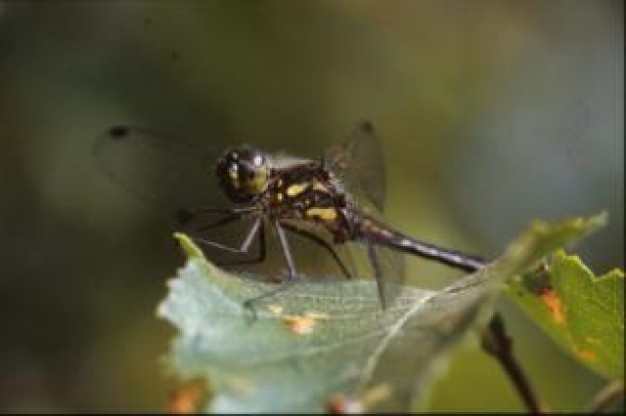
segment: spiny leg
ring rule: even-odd
[[[313,233],[303,229],[300,229],[295,226],[286,223],[282,223],[282,227],[287,230],[294,233],[302,236],[308,238],[317,243],[329,251],[335,261],[341,269],[347,279],[351,279],[352,276],[347,268],[341,259],[331,245],[326,241]]]
[[[290,247],[289,248],[288,240],[282,225],[278,221],[274,221],[273,224],[277,232],[279,239],[288,268],[288,273],[287,280],[282,282],[280,286],[277,289],[269,291],[259,296],[245,301],[243,306],[252,312],[253,320],[256,320],[257,315],[253,304],[266,298],[274,296],[292,286],[297,280],[297,274]]]
[[[177,214],[180,223],[189,229],[193,228],[190,222],[197,218],[200,214],[225,214],[225,216],[211,223],[195,227],[194,231],[201,232],[231,223],[244,217],[245,215],[254,213],[258,211],[258,207],[254,206],[249,207],[217,208],[206,207],[189,210],[179,210]],[[226,251],[241,255],[246,254],[259,225],[258,221],[253,224],[240,248],[229,247],[190,233],[191,237],[200,244],[217,248]],[[259,232],[259,236],[258,255],[252,258],[246,259],[216,261],[217,265],[224,266],[250,264],[254,264],[262,262],[266,259],[266,244],[264,223],[261,221]]]
[[[218,263],[221,266],[239,265],[246,264],[256,264],[265,261],[266,257],[266,249],[267,247],[265,229],[265,225],[262,220],[258,232],[258,249],[257,256],[249,259],[243,259],[226,261],[222,261]]]
[[[252,259],[247,259],[230,262],[221,262],[220,265],[235,264],[244,264],[257,263],[263,261],[266,255],[266,250],[265,231],[262,217],[257,217],[239,248],[232,247],[196,236],[191,237],[200,244],[203,245],[212,247],[239,255],[247,254],[252,243],[255,237],[259,234],[259,255]],[[232,221],[234,219],[226,218],[210,225],[218,226]]]
[[[295,265],[285,232],[281,223],[275,220],[274,225],[276,229],[287,264],[289,273],[288,280],[294,280],[297,276]]]

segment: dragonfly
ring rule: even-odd
[[[246,302],[246,306],[281,292],[299,280],[299,271],[290,243],[289,234],[296,234],[317,245],[327,252],[346,278],[351,279],[355,274],[349,255],[340,255],[339,248],[349,244],[358,247],[365,255],[376,284],[378,298],[383,309],[389,306],[404,278],[403,254],[415,255],[467,272],[474,272],[487,264],[481,257],[442,247],[413,238],[388,225],[382,218],[385,195],[385,166],[381,142],[371,123],[363,121],[355,128],[348,140],[325,150],[319,159],[310,159],[270,153],[248,144],[227,147],[216,159],[213,170],[217,186],[230,205],[224,209],[208,206],[186,207],[177,210],[179,225],[188,225],[207,215],[219,215],[218,219],[195,229],[202,232],[245,219],[251,224],[239,245],[226,245],[198,234],[190,236],[199,244],[241,256],[248,255],[257,241],[258,251],[256,256],[233,262],[238,265],[262,262],[266,259],[266,232],[269,227],[278,238],[287,272],[281,285],[276,289]],[[123,184],[127,183],[129,174],[120,174],[112,162],[131,148],[151,149],[161,158],[165,157],[181,161],[184,168],[194,165],[191,159],[199,159],[204,171],[208,170],[207,152],[199,151],[193,147],[180,151],[184,146],[175,145],[148,129],[130,126],[114,126],[101,136],[94,148],[94,155],[101,166],[110,176]],[[173,170],[168,170],[169,179],[175,176]],[[175,153],[188,155],[174,157]]]

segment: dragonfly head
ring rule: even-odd
[[[270,174],[270,164],[265,154],[259,150],[243,144],[242,146],[234,147],[227,149],[217,163],[216,174],[219,181],[220,187],[230,201],[237,203],[244,203],[253,201],[266,190]]]

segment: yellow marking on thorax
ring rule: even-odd
[[[337,212],[335,208],[324,208],[314,207],[306,210],[306,215],[310,217],[317,217],[323,220],[331,221],[337,219]]]
[[[311,183],[302,183],[300,184],[296,184],[292,185],[287,188],[286,193],[289,197],[294,197],[302,193],[309,188],[310,184]]]
[[[315,181],[312,189],[315,190],[323,192],[328,192],[328,188],[326,187],[321,183],[317,181]]]

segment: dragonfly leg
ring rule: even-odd
[[[254,304],[262,300],[276,295],[286,290],[297,282],[297,274],[291,251],[288,242],[283,226],[276,220],[273,224],[277,232],[283,251],[288,269],[288,273],[287,280],[284,280],[279,287],[275,289],[262,294],[262,295],[246,300],[243,305],[243,306],[251,312],[253,321],[256,320],[257,314]]]
[[[192,238],[202,245],[206,245],[214,247],[237,254],[246,254],[257,230],[259,234],[259,247],[257,256],[250,259],[242,259],[226,261],[217,261],[216,264],[223,266],[233,265],[252,264],[263,262],[266,257],[266,245],[264,224],[261,222],[259,230],[256,222],[250,229],[246,238],[239,249],[222,245],[203,238],[190,232]],[[226,214],[225,216],[211,223],[195,227],[192,231],[201,232],[214,228],[225,225],[240,219],[250,211],[247,207],[242,209],[224,209],[202,208],[195,210],[195,214],[190,211],[178,211],[179,221],[189,229],[193,227],[188,223],[193,220],[196,215],[205,213]],[[181,219],[180,215],[189,215],[189,218]]]
[[[219,262],[220,265],[229,265],[248,264],[262,262],[266,256],[266,251],[265,228],[262,217],[258,217],[253,224],[243,242],[238,248],[225,245],[197,236],[191,235],[192,239],[202,245],[209,246],[232,253],[240,255],[247,254],[252,243],[257,235],[259,236],[259,251],[257,256],[251,259],[236,260],[229,262]],[[219,220],[209,226],[218,226],[231,222],[237,218],[226,217],[225,219]]]
[[[289,231],[302,236],[308,238],[317,243],[329,251],[335,261],[341,269],[343,273],[347,279],[351,279],[352,276],[347,268],[341,259],[331,245],[326,241],[320,237],[306,230],[301,229],[296,227],[292,225],[283,223],[282,226],[285,229]]]
[[[283,225],[275,220],[274,225],[278,235],[280,243],[282,247],[288,269],[288,279],[293,280],[297,278],[297,272],[296,274],[295,264],[293,260],[292,253],[288,243],[287,237],[284,230]]]
[[[253,264],[262,263],[266,258],[266,248],[267,246],[266,241],[265,228],[265,224],[261,221],[260,227],[258,231],[258,249],[257,254],[255,257],[247,259],[241,259],[225,261],[221,261],[216,264],[222,266],[226,266],[248,264]],[[248,239],[253,231],[253,230],[250,231]]]

